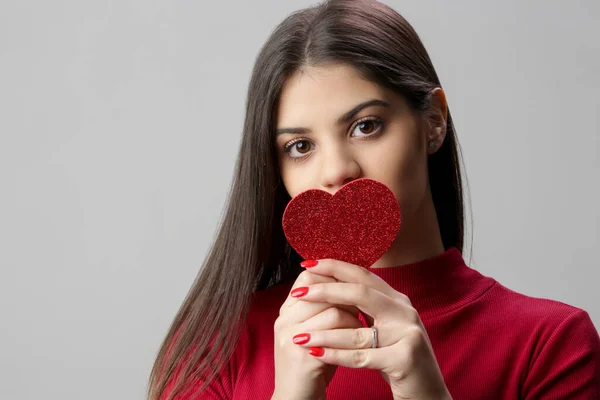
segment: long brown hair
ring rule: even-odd
[[[244,127],[232,184],[216,238],[198,274],[162,343],[150,376],[147,398],[154,400],[162,398],[166,386],[179,368],[178,379],[169,400],[182,388],[201,378],[206,386],[231,356],[247,314],[253,292],[284,282],[293,282],[301,271],[299,265],[300,257],[287,243],[281,225],[281,218],[289,197],[280,179],[274,143],[274,136],[280,91],[287,78],[300,68],[329,63],[345,63],[353,66],[366,78],[403,96],[413,109],[424,115],[428,109],[431,91],[441,85],[428,54],[416,32],[404,18],[391,8],[377,1],[332,0],[292,13],[277,26],[261,49],[255,63],[248,89]],[[448,110],[446,137],[441,147],[428,158],[429,180],[444,248],[456,247],[463,252],[463,231],[464,209],[459,150],[451,115]]]

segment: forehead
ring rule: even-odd
[[[366,79],[354,68],[346,64],[336,64],[332,65],[309,67],[295,73],[285,82],[282,88],[277,116],[278,126],[299,125],[310,121],[327,120],[334,121],[342,114],[346,112],[357,104],[369,99],[378,98],[387,101],[391,100],[387,91],[375,83]]]

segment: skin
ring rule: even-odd
[[[444,251],[428,179],[427,157],[441,146],[446,132],[447,107],[444,92],[439,88],[433,92],[431,119],[426,120],[410,110],[404,98],[391,91],[361,77],[350,65],[338,64],[310,67],[290,77],[282,90],[277,116],[277,129],[302,127],[310,129],[311,133],[286,133],[277,135],[276,142],[281,178],[291,198],[307,189],[320,189],[333,194],[345,184],[357,178],[371,178],[386,184],[397,197],[402,215],[402,224],[398,235],[388,251],[371,268],[389,267],[412,263],[438,255]],[[380,99],[389,103],[390,107],[372,106],[363,109],[344,125],[336,125],[337,118],[358,104],[371,99]],[[383,118],[383,128],[377,121],[367,121],[354,125],[356,121],[365,117]],[[286,153],[283,146],[295,139],[303,139],[291,145],[291,151]],[[432,139],[437,147],[432,151],[426,146]]]
[[[320,189],[333,194],[345,184],[355,179],[366,177],[385,183],[397,197],[402,214],[402,224],[399,234],[388,251],[371,268],[399,266],[429,258],[444,252],[428,180],[427,157],[434,152],[426,146],[432,140],[440,147],[445,135],[447,108],[445,96],[440,88],[435,89],[427,119],[411,111],[402,97],[361,77],[351,66],[337,64],[308,68],[291,76],[282,89],[276,129],[305,128],[303,133],[284,133],[277,135],[276,143],[282,180],[291,198],[306,189]],[[376,369],[390,385],[394,399],[450,399],[428,337],[418,314],[407,297],[391,288],[386,282],[364,268],[336,260],[326,259],[299,275],[274,324],[275,390],[272,399],[325,399],[327,386],[333,377],[337,366]],[[338,124],[337,119],[360,103],[374,99],[384,100],[389,106],[371,106],[363,109],[346,122]],[[378,329],[379,347],[370,349],[371,328],[364,328],[357,318],[359,310],[367,314],[367,322]],[[311,337],[307,343],[294,344],[291,337],[308,333]],[[324,353],[317,356],[308,354],[310,346],[323,349]],[[309,289],[307,293],[299,297],[292,295],[297,288]],[[378,120],[356,123],[366,117],[383,119],[383,126]]]

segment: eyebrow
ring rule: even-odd
[[[342,115],[337,121],[337,125],[341,125],[347,122],[355,116],[359,112],[363,109],[368,107],[375,106],[379,106],[389,108],[392,106],[387,102],[379,99],[372,99],[361,103],[357,105],[349,111]],[[276,135],[287,134],[285,133],[302,134],[311,133],[310,128],[298,127],[293,128],[281,128],[276,130]]]

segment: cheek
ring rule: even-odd
[[[286,167],[284,164],[280,170],[281,178],[284,185],[288,194],[291,198],[295,197],[297,194],[308,188],[307,184],[306,174],[301,174],[299,168],[293,168],[293,166]]]
[[[412,214],[418,207],[422,199],[426,189],[428,180],[427,175],[426,155],[420,153],[417,144],[406,142],[390,144],[373,159],[379,160],[367,176],[385,183],[392,191],[398,200],[399,205],[403,214],[408,215]]]
[[[296,175],[294,166],[289,160],[285,159],[285,156],[281,154],[278,154],[278,167],[281,180],[289,196],[293,198],[298,192],[297,188],[299,184],[298,178]]]
[[[401,167],[398,171],[396,178],[397,185],[395,191],[401,210],[405,217],[409,218],[420,207],[426,192],[428,182],[426,162],[422,157],[410,157],[412,158]]]

